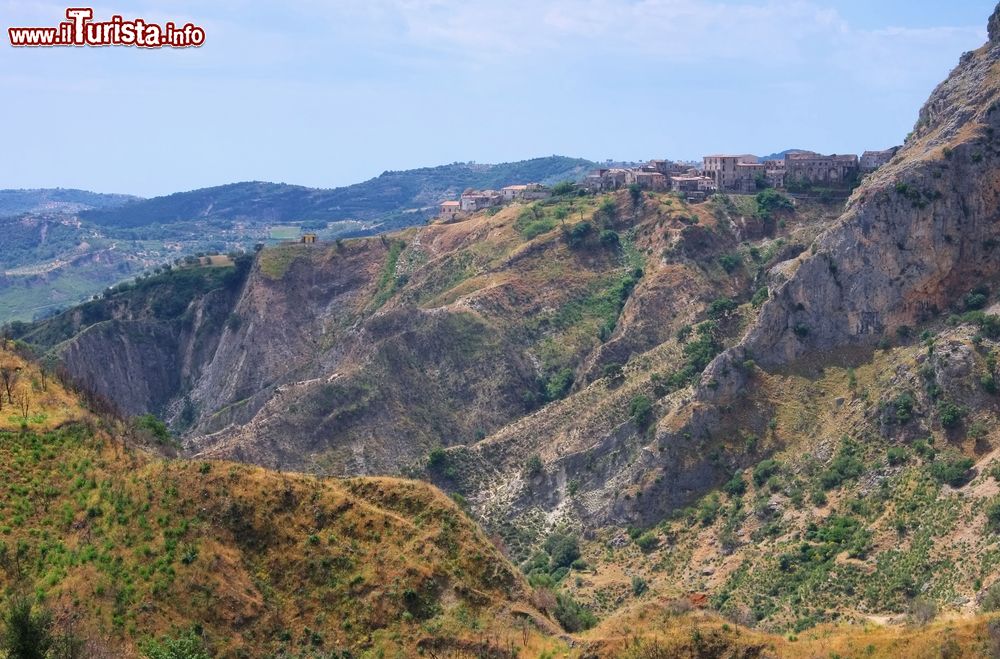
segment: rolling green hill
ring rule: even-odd
[[[39,318],[86,299],[118,281],[194,254],[251,250],[258,243],[274,244],[283,240],[295,240],[303,230],[316,231],[323,240],[368,235],[424,223],[441,199],[455,196],[468,187],[487,188],[532,181],[548,183],[580,178],[593,164],[583,159],[553,156],[503,164],[460,163],[402,171],[390,171],[368,181],[332,190],[264,182],[245,182],[179,193],[147,200],[121,195],[105,195],[75,190],[0,190],[0,323]]]
[[[559,155],[510,163],[484,165],[461,163],[402,171],[388,171],[368,181],[336,189],[318,189],[285,184],[262,182],[244,182],[179,193],[135,202],[118,208],[90,210],[82,214],[83,219],[102,226],[133,227],[155,224],[168,224],[198,219],[252,219],[276,222],[307,220],[338,220],[343,219],[382,220],[395,227],[417,223],[427,215],[420,214],[407,220],[395,214],[433,206],[444,197],[453,197],[466,188],[496,188],[511,184],[537,181],[550,182],[579,179],[592,164],[588,161]]]
[[[74,211],[92,208],[109,208],[121,205],[131,201],[138,201],[138,197],[122,194],[105,194],[75,189],[51,188],[53,189],[16,189],[0,190],[0,216],[18,215],[25,213],[61,211]]]

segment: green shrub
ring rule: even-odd
[[[653,410],[652,404],[649,398],[643,395],[638,395],[632,399],[629,410],[632,421],[640,428],[644,428],[651,422]]]
[[[908,455],[906,449],[902,447],[890,447],[887,452],[887,460],[889,465],[896,466],[900,465],[906,462]]]
[[[534,454],[528,458],[525,468],[525,474],[530,477],[534,477],[542,473],[543,469],[543,464],[539,454]]]
[[[34,610],[30,601],[22,597],[16,597],[9,605],[3,619],[4,624],[2,644],[10,659],[46,659],[53,644],[52,627],[53,623],[51,613],[45,609]]]
[[[570,567],[574,561],[580,558],[580,553],[578,539],[574,534],[561,530],[556,530],[551,533],[542,546],[550,558],[549,566],[550,572],[562,567]]]
[[[932,437],[927,439],[916,440],[913,445],[914,451],[921,457],[926,460],[933,460],[936,454],[936,452],[932,445],[933,441]]]
[[[727,494],[734,497],[739,497],[745,494],[747,487],[746,483],[741,474],[735,474],[730,480],[723,485],[722,489]]]
[[[135,418],[134,423],[136,429],[148,434],[152,439],[161,444],[169,443],[172,439],[171,434],[166,424],[158,419],[154,414],[145,414]]]
[[[765,217],[769,217],[774,211],[794,210],[794,205],[788,197],[770,188],[757,193],[755,197],[758,215]]]
[[[988,303],[989,288],[983,285],[974,289],[964,296],[963,300],[963,305],[966,311],[970,311],[982,309]]]
[[[847,550],[850,557],[855,558],[864,558],[871,545],[871,532],[865,529],[861,522],[857,518],[841,515],[831,515],[823,524],[823,526],[817,528],[812,525],[807,528],[806,539],[814,540],[828,545],[825,555],[831,558],[840,551]]]
[[[987,520],[986,529],[991,533],[995,534],[1000,533],[1000,499],[995,499],[986,507],[986,516]]]
[[[604,365],[602,369],[602,376],[613,381],[617,381],[623,378],[624,373],[622,364],[613,362]]]
[[[147,659],[209,659],[210,655],[205,650],[200,638],[192,632],[176,637],[164,637],[160,639],[147,641],[141,647],[143,656]]]
[[[548,401],[558,400],[566,396],[573,385],[574,379],[574,372],[569,368],[563,368],[551,375],[545,385],[545,396]]]
[[[556,598],[556,606],[553,613],[563,628],[568,632],[573,633],[583,631],[596,625],[597,619],[590,610],[578,603],[567,593],[557,593]]]
[[[993,612],[1000,611],[1000,580],[992,584],[986,591],[982,597],[980,609],[984,612]],[[1000,508],[998,510],[998,524],[1000,524]],[[993,532],[997,532],[994,528]]]
[[[648,583],[641,577],[637,576],[633,576],[631,580],[632,588],[632,592],[635,597],[639,597],[648,590]]]
[[[829,490],[839,486],[846,480],[857,478],[863,472],[863,464],[856,454],[859,449],[853,442],[845,441],[832,462],[829,468],[820,474],[820,483],[824,490]]]
[[[634,183],[628,186],[628,189],[633,209],[638,209],[642,204],[642,188],[637,184]]]
[[[696,329],[696,338],[684,344],[682,351],[685,357],[683,368],[667,376],[659,383],[662,391],[671,391],[687,385],[697,378],[716,355],[722,351],[722,344],[714,337],[718,326],[714,320],[702,322]],[[690,336],[690,328],[684,327],[678,334],[679,338]]]
[[[571,194],[575,191],[577,185],[573,182],[568,180],[556,183],[552,188],[553,195],[560,196]]]
[[[657,547],[659,543],[659,539],[655,532],[651,531],[646,531],[637,536],[634,540],[636,544],[643,552],[647,552],[651,551]]]
[[[948,453],[935,460],[930,467],[930,473],[936,480],[942,483],[946,483],[954,487],[958,487],[964,484],[969,479],[969,472],[975,462],[971,458],[965,457],[957,453]]]
[[[938,418],[944,428],[953,428],[958,426],[961,422],[966,412],[965,409],[949,401],[942,401],[938,402]]]
[[[601,231],[599,238],[602,245],[610,249],[618,248],[620,244],[620,237],[618,233],[610,229],[606,229]]]
[[[598,212],[609,221],[613,221],[617,214],[617,206],[613,198],[608,197],[602,201],[598,208]]]
[[[525,239],[530,240],[555,228],[557,222],[555,218],[545,214],[538,205],[532,205],[523,209],[519,214],[515,222],[514,227]]]
[[[757,289],[751,299],[751,305],[755,308],[759,308],[769,297],[769,289],[765,286]]]
[[[717,493],[714,493],[702,499],[697,510],[697,516],[702,525],[707,526],[712,524],[715,520],[721,508],[721,503]]]
[[[977,293],[968,293],[963,299],[963,304],[966,310],[976,310],[981,309],[987,304],[987,296]]]
[[[757,464],[753,471],[753,479],[755,484],[759,487],[763,486],[770,478],[778,473],[780,469],[780,463],[773,459],[766,459]]]
[[[906,391],[898,395],[888,403],[893,413],[887,418],[891,422],[895,422],[901,425],[907,423],[912,417],[915,400],[910,392]]]
[[[457,472],[447,451],[442,447],[436,447],[429,452],[427,460],[427,467],[429,471],[438,475],[451,479],[455,478]]]
[[[738,254],[724,254],[717,259],[721,267],[728,273],[734,273],[743,263],[742,257]]]
[[[588,221],[582,221],[572,226],[572,228],[564,230],[564,234],[568,243],[571,248],[577,248],[583,246],[594,228]]]
[[[709,318],[717,319],[727,314],[738,307],[737,303],[731,299],[723,296],[715,299],[709,304],[708,311]]]

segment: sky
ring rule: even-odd
[[[157,22],[193,23],[205,28],[206,42],[201,48],[148,50],[128,47],[12,48],[5,33],[10,26],[54,26],[65,17],[66,5],[0,0],[0,122],[0,188],[68,187],[151,196],[244,180],[267,180],[330,188],[361,181],[383,172],[462,161],[503,162],[556,154],[599,160],[692,159],[718,152],[766,154],[792,147],[831,153],[856,153],[901,143],[930,92],[957,63],[962,52],[981,46],[994,0],[383,0],[185,1],[94,4],[95,20],[117,15]]]

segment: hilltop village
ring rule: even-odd
[[[637,189],[677,193],[690,202],[701,202],[714,193],[751,194],[766,188],[782,189],[795,193],[807,193],[814,190],[849,190],[857,184],[863,175],[876,169],[892,159],[899,147],[879,151],[866,151],[859,157],[854,154],[840,154],[824,155],[808,151],[794,150],[783,153],[781,158],[762,159],[752,154],[735,155],[723,154],[704,156],[701,167],[669,160],[651,160],[637,167],[612,167],[593,170],[581,182],[582,188],[594,192],[608,191],[633,186]],[[549,188],[537,183],[506,186],[500,190],[465,190],[458,200],[447,200],[440,203],[438,217],[446,221],[456,220],[478,211],[516,201],[542,199],[553,194]]]

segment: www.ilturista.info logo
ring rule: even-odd
[[[160,48],[165,47],[180,48],[201,46],[205,40],[205,29],[190,23],[178,27],[173,21],[161,25],[140,19],[126,20],[121,16],[115,15],[105,22],[93,22],[93,8],[67,8],[66,13],[67,20],[54,27],[9,27],[8,32],[11,45],[17,47],[84,46],[133,46],[147,48]]]

